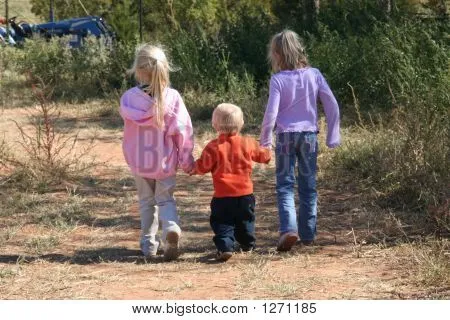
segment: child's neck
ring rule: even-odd
[[[221,131],[217,132],[219,136],[228,136],[239,135],[239,132],[219,132]]]

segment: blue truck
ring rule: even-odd
[[[31,24],[24,22],[16,22],[17,17],[14,17],[5,22],[9,24],[9,37],[7,37],[6,27],[0,27],[0,42],[12,45],[20,44],[28,38],[41,37],[48,39],[55,37],[69,36],[68,45],[73,48],[82,47],[84,38],[91,36],[101,39],[109,46],[115,38],[115,34],[107,24],[103,18],[96,16],[88,16],[39,24]]]

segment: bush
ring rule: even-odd
[[[23,57],[24,52],[12,47],[0,47],[0,107],[13,107],[18,104],[27,105],[31,104],[31,95],[25,86],[25,76],[18,72],[19,62]]]
[[[48,186],[57,185],[64,181],[71,180],[88,171],[98,164],[89,155],[93,145],[92,141],[84,147],[76,150],[78,139],[77,134],[64,135],[56,131],[56,123],[60,118],[59,105],[49,102],[48,95],[49,88],[35,86],[34,90],[39,106],[36,111],[29,114],[29,121],[34,131],[27,130],[20,124],[15,122],[16,126],[20,133],[21,138],[18,142],[20,148],[15,148],[16,152],[12,152],[12,148],[4,140],[0,144],[0,164],[9,168],[10,173],[7,181],[25,190],[29,188],[44,192]]]
[[[242,107],[247,122],[260,121],[264,110],[257,104],[258,89],[253,76],[245,71],[240,72],[234,71],[227,46],[219,40],[206,39],[195,33],[189,34],[181,30],[166,41],[165,46],[170,49],[170,56],[176,70],[171,76],[173,86],[181,91],[192,118],[198,120],[210,120],[213,110],[217,104],[224,102],[234,103]]]
[[[177,71],[171,75],[172,82],[174,87],[182,89],[186,88],[199,89],[210,91],[220,90],[226,86],[227,78],[227,74],[229,71],[229,63],[226,46],[222,42],[211,39],[206,39],[199,34],[180,31],[170,36],[164,43],[170,52],[171,59]]]
[[[230,55],[230,64],[233,71],[241,74],[248,73],[253,77],[258,85],[266,86],[266,81],[270,74],[269,65],[267,61],[267,52],[268,44],[272,36],[276,32],[280,32],[275,27],[274,17],[271,16],[263,10],[258,10],[254,13],[248,8],[242,8],[239,14],[239,18],[225,25],[222,29],[220,35],[223,40],[227,45],[228,51]]]
[[[18,55],[16,68],[19,73],[27,75],[30,80],[40,79],[54,88],[53,98],[74,101],[81,101],[91,98],[105,97],[114,89],[124,87],[126,82],[125,71],[131,64],[134,52],[134,45],[120,43],[113,49],[106,47],[99,41],[93,38],[88,38],[82,48],[72,49],[67,46],[65,38],[54,38],[49,41],[37,39],[26,41],[20,55]]]
[[[354,87],[363,110],[379,109],[389,110],[396,104],[395,97],[402,96],[420,86],[435,86],[438,81],[442,81],[448,72],[448,45],[445,44],[441,29],[442,25],[438,22],[406,21],[395,22],[374,22],[370,33],[366,35],[342,35],[322,25],[320,31],[320,37],[312,37],[307,41],[311,63],[323,71],[327,78],[331,87],[343,104],[351,104],[353,99],[347,83]]]
[[[253,125],[260,124],[264,113],[267,96],[264,90],[258,90],[252,78],[247,74],[243,80],[232,73],[229,77],[226,89],[214,91],[205,91],[199,87],[199,89],[185,88],[182,94],[186,105],[193,120],[207,121],[211,121],[213,109],[219,104],[225,102],[233,103],[241,107],[243,111],[246,125]]]
[[[450,231],[449,202],[448,185],[450,185],[450,162],[448,158],[450,151],[450,144],[448,130],[450,123],[448,108],[450,104],[450,95],[447,89],[450,84],[450,77],[441,80],[442,85],[431,88],[419,87],[397,100],[398,106],[391,112],[389,121],[382,121],[377,125],[362,125],[355,132],[356,139],[346,141],[342,147],[336,150],[330,161],[331,175],[350,178],[354,181],[359,181],[363,189],[377,189],[378,204],[397,209],[401,208],[421,212],[436,232],[444,230]]]

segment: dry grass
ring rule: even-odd
[[[55,248],[61,243],[59,237],[55,235],[49,235],[51,236],[38,237],[34,237],[28,240],[25,244],[27,251],[33,254],[37,255],[41,255],[48,252],[53,251],[54,247]]]
[[[450,291],[450,243],[445,240],[443,241],[430,241],[419,243],[411,243],[400,246],[397,249],[399,253],[400,260],[407,265],[412,277],[421,285],[428,288],[445,288]],[[408,260],[404,258],[408,256]]]
[[[448,246],[438,251],[427,245],[398,245],[409,239],[400,231],[398,219],[365,203],[361,195],[351,191],[350,186],[337,190],[329,189],[325,181],[320,180],[319,227],[317,245],[312,247],[296,246],[291,253],[280,254],[275,251],[278,221],[276,210],[273,163],[268,166],[257,166],[254,175],[257,204],[257,228],[258,248],[252,253],[237,253],[228,263],[217,263],[214,258],[214,247],[209,222],[209,205],[212,189],[210,177],[189,177],[180,173],[176,194],[183,231],[182,242],[183,254],[177,261],[165,263],[162,258],[147,260],[140,255],[138,244],[140,224],[134,184],[120,154],[120,128],[102,127],[101,120],[89,121],[89,112],[97,113],[103,110],[102,103],[92,105],[93,111],[86,105],[62,109],[67,133],[77,130],[81,137],[92,137],[95,126],[96,153],[109,163],[109,167],[58,190],[41,194],[32,190],[21,192],[6,185],[0,185],[0,299],[268,299],[353,299],[444,298],[449,296],[448,283]],[[214,137],[208,123],[197,127],[196,152],[197,157],[205,143]],[[15,134],[8,131],[9,142]],[[321,162],[327,156],[328,152],[321,154]]]

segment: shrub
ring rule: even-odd
[[[119,43],[112,49],[93,38],[87,38],[82,48],[72,49],[67,46],[65,38],[53,38],[48,41],[36,39],[25,42],[22,54],[18,56],[17,71],[28,76],[30,80],[39,79],[54,88],[53,98],[74,101],[82,101],[89,98],[105,97],[114,89],[124,87],[126,82],[125,71],[131,64],[134,51],[134,45],[130,44]]]
[[[23,57],[24,52],[12,47],[0,47],[0,107],[13,107],[18,104],[27,105],[31,103],[31,93],[24,87],[25,76],[18,72],[19,62]]]
[[[21,139],[19,142],[21,155],[17,157],[17,152],[11,153],[11,147],[3,141],[0,146],[0,163],[11,168],[12,172],[9,177],[9,181],[16,184],[23,189],[33,188],[39,191],[45,190],[47,186],[56,185],[66,180],[69,180],[87,171],[97,164],[93,159],[89,159],[88,155],[93,146],[93,142],[78,150],[74,150],[78,140],[78,136],[72,134],[66,135],[56,132],[56,123],[60,117],[59,105],[49,102],[48,88],[41,88],[35,87],[34,91],[39,104],[37,111],[29,114],[29,120],[33,128],[34,132],[30,132],[18,123],[15,123],[20,133]]]
[[[398,107],[391,112],[389,120],[382,121],[377,125],[362,125],[356,130],[355,139],[345,142],[343,146],[336,150],[330,161],[332,171],[328,174],[344,177],[349,177],[354,181],[359,181],[362,188],[369,188],[377,190],[378,203],[383,206],[413,210],[423,213],[426,220],[425,226],[432,227],[435,232],[450,231],[450,217],[448,213],[448,186],[450,182],[450,163],[448,157],[450,153],[450,143],[448,133],[450,125],[448,110],[450,103],[450,95],[447,89],[450,84],[449,77],[440,81],[448,85],[437,86],[433,88],[419,87],[403,97],[398,97]]]
[[[213,39],[206,39],[195,33],[191,34],[181,31],[171,36],[165,45],[170,49],[170,57],[177,70],[171,76],[173,86],[181,91],[192,118],[198,120],[210,120],[213,110],[217,104],[227,101],[242,106],[247,121],[251,122],[262,119],[262,114],[258,109],[264,110],[256,106],[258,93],[258,89],[254,78],[250,73],[234,71],[227,46],[222,41]]]
[[[239,12],[239,18],[225,25],[222,29],[220,35],[224,42],[227,46],[230,57],[231,71],[245,75],[246,72],[253,77],[258,85],[266,86],[265,82],[270,74],[269,65],[267,61],[267,46],[273,34],[280,31],[275,28],[275,20],[273,16],[261,9],[253,13],[251,8],[243,7]]]
[[[213,90],[214,91],[219,90],[225,86],[227,73],[229,70],[229,63],[225,44],[219,41],[205,38],[201,35],[196,33],[189,33],[185,31],[180,31],[170,36],[164,43],[170,52],[171,59],[178,72],[173,73],[171,77],[174,87],[182,89],[187,88],[200,89],[208,91]]]
[[[413,91],[420,86],[435,86],[437,81],[443,81],[448,71],[448,47],[445,43],[441,23],[404,20],[396,23],[392,22],[374,22],[368,35],[343,35],[322,25],[320,31],[320,37],[310,37],[307,42],[309,46],[308,50],[312,64],[320,68],[326,76],[339,101],[345,104],[351,104],[353,99],[348,83],[354,87],[363,110],[379,109],[389,110],[396,104],[395,97],[402,96]]]

